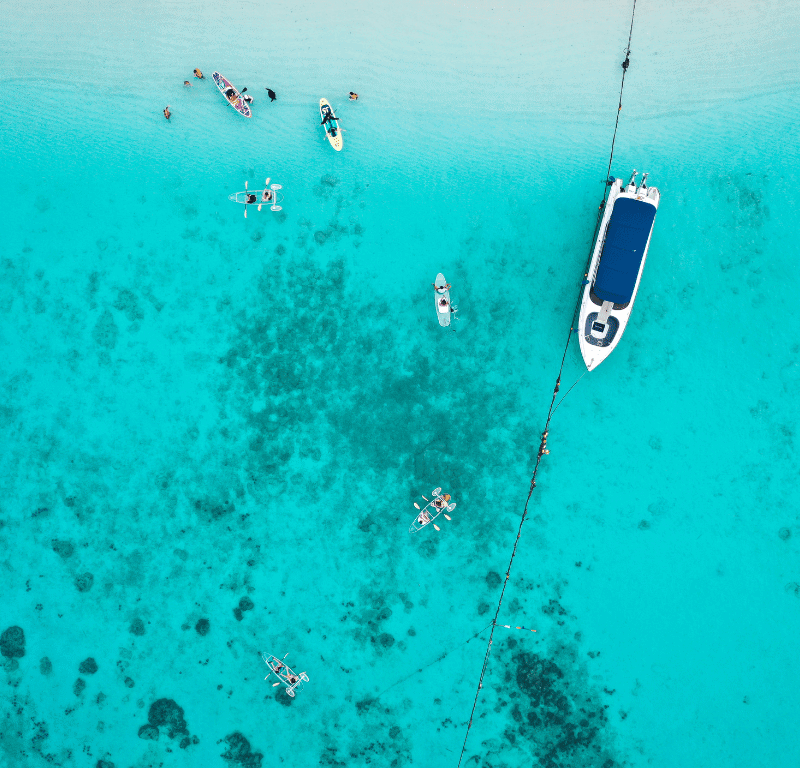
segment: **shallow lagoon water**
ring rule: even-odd
[[[216,5],[165,3],[129,11],[102,5],[18,9],[2,31],[2,240],[2,546],[7,600],[0,629],[22,627],[7,636],[0,754],[7,766],[192,765],[267,765],[456,765],[483,655],[483,634],[499,592],[602,192],[631,7],[579,4],[568,12],[523,6],[275,6],[263,12],[241,3],[232,14],[244,30],[233,39],[218,32],[226,17]],[[761,766],[796,763],[798,599],[796,405],[800,375],[790,313],[797,286],[797,56],[798,4],[752,8],[639,4],[613,171],[648,170],[663,198],[636,311],[619,349],[560,406],[500,620],[538,628],[536,635],[499,629],[467,751],[471,765],[662,766],[691,763]],[[445,528],[408,536],[412,500],[442,484],[460,505]],[[285,186],[284,212],[243,217],[226,195],[269,176]],[[235,115],[208,81],[180,86],[194,66],[219,71],[256,95],[253,121]],[[265,682],[260,649],[288,657],[311,678],[295,702]],[[450,333],[436,325],[429,284],[440,269],[450,280],[461,320]],[[343,153],[332,153],[314,120],[321,94],[338,106],[347,131]],[[576,345],[567,356],[566,383],[582,373]],[[174,711],[152,706],[165,698],[183,708],[185,731]],[[267,84],[279,93],[274,105],[259,95]]]

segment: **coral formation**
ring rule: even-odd
[[[0,637],[0,652],[4,658],[22,658],[25,654],[25,637],[23,629],[18,626],[11,626],[4,631]]]

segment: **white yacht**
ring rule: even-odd
[[[613,181],[584,284],[577,328],[581,353],[588,370],[592,370],[608,357],[620,340],[630,317],[644,267],[660,196],[658,188],[646,186],[647,172],[643,176],[639,188],[635,184],[637,173],[634,169],[628,185],[623,188],[623,180],[618,178]]]

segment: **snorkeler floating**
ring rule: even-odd
[[[164,115],[167,120],[169,120],[171,116],[169,105],[167,105],[163,111]]]
[[[415,532],[420,530],[429,524],[433,524],[434,529],[438,531],[441,529],[433,522],[439,515],[443,515],[449,522],[451,519],[447,512],[452,512],[456,507],[456,503],[450,503],[451,498],[450,494],[441,495],[442,487],[432,490],[433,499],[429,501],[423,494],[422,498],[429,503],[422,509],[416,501],[414,504],[419,513],[412,522],[408,532]]]
[[[270,88],[266,88],[269,97],[271,102],[275,101],[276,100],[276,96],[275,92],[271,89]]]
[[[194,76],[199,79],[204,79],[204,75],[203,75],[202,71],[197,68],[195,68],[193,72]]]

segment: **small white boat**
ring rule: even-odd
[[[283,661],[289,653],[284,655],[283,659],[279,659],[273,655],[262,652],[261,655],[271,672],[278,678],[279,682],[273,684],[273,688],[281,684],[286,685],[286,693],[291,697],[295,697],[297,691],[302,691],[303,687],[302,683],[309,681],[308,675],[304,672],[298,674],[289,668]],[[265,679],[269,679],[269,673]]]
[[[450,519],[446,513],[451,512],[456,508],[456,503],[449,503],[450,495],[442,496],[440,487],[433,490],[431,494],[433,499],[429,501],[425,496],[421,497],[429,503],[422,509],[415,501],[414,506],[418,509],[418,514],[412,522],[408,532],[417,532],[431,523],[437,531],[439,528],[433,521],[443,514],[448,520]]]
[[[245,180],[245,191],[236,193],[229,195],[229,200],[245,205],[244,213],[244,217],[247,218],[247,205],[257,205],[257,210],[261,211],[263,205],[270,205],[270,210],[276,212],[282,210],[282,206],[277,204],[283,200],[283,195],[278,191],[282,189],[282,185],[276,184],[269,185],[270,178],[267,178],[264,189],[250,191],[248,188],[248,182]]]
[[[441,273],[437,274],[435,283],[433,284],[435,292],[435,308],[440,326],[449,326],[451,322],[451,315],[455,310],[451,305],[449,289],[450,289],[450,284],[446,282],[444,275]]]
[[[320,101],[320,115],[322,119],[322,124],[328,139],[332,147],[337,151],[341,151],[343,147],[343,140],[341,128],[331,106],[327,100],[323,98]]]
[[[659,189],[646,186],[646,172],[638,189],[635,183],[637,173],[635,169],[628,184],[623,189],[623,180],[618,178],[613,180],[590,263],[585,277],[577,329],[581,353],[588,370],[592,370],[607,358],[620,341],[630,317],[644,268],[660,197]]]

